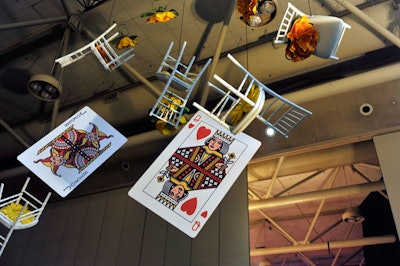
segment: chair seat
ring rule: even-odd
[[[178,90],[183,91],[188,90],[193,80],[190,79],[186,77],[176,75],[172,77],[172,80],[170,86]],[[171,73],[170,73],[166,71],[156,72],[156,76],[159,80],[164,82],[166,84],[171,77]]]
[[[14,229],[15,230],[26,229],[35,226],[38,222],[40,220],[36,219],[33,219],[33,220],[26,223],[22,223],[20,218],[19,220],[15,222]],[[5,227],[10,228],[13,226],[14,222],[15,221],[11,220],[8,216],[7,217],[4,213],[0,212],[0,223],[2,223]],[[15,201],[12,201],[8,203],[14,202]],[[6,203],[7,206],[9,204],[7,203]]]
[[[309,21],[313,26],[316,31],[318,31],[319,36],[317,46],[313,54],[321,58],[330,59],[338,59],[336,56],[337,49],[339,45],[343,35],[345,29],[351,27],[341,19],[336,17],[330,16],[322,16],[316,15],[309,17]]]

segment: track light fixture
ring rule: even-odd
[[[39,99],[45,101],[53,101],[57,99],[60,95],[61,91],[61,85],[60,85],[58,80],[52,76],[50,75],[43,74],[39,74],[37,75],[33,75],[29,81],[28,84],[28,89],[30,93]]]

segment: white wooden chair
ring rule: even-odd
[[[287,138],[290,132],[303,120],[313,113],[289,101],[273,91],[259,81],[230,54],[228,54],[228,58],[243,72],[244,76],[239,86],[236,88],[215,74],[214,77],[225,89],[220,88],[210,82],[209,83],[210,88],[222,95],[221,99],[214,108],[210,111],[206,109],[197,103],[192,103],[195,107],[204,112],[230,130],[233,134],[237,134],[241,132],[256,118],[266,125]],[[230,118],[235,107],[245,102],[252,107],[250,111],[244,114],[243,118],[235,125],[230,122]],[[254,84],[260,90],[257,99],[252,100],[247,97]],[[268,95],[273,98],[271,103],[265,105]]]
[[[294,20],[300,16],[308,16],[310,22],[319,35],[317,44],[316,49],[313,54],[316,56],[326,59],[333,59],[338,60],[336,54],[346,29],[350,29],[352,27],[346,23],[342,19],[332,16],[312,15],[308,15],[299,10],[292,4],[288,2],[288,6],[285,12],[275,39],[273,43],[278,44],[287,43],[288,41],[287,35],[290,30]]]
[[[29,228],[37,224],[42,213],[51,195],[50,191],[42,202],[26,190],[30,179],[28,176],[20,192],[11,196],[4,198],[2,196],[4,184],[0,184],[0,209],[1,209],[10,205],[13,204],[21,205],[22,207],[18,214],[16,218],[14,219],[7,215],[2,211],[0,211],[0,221],[6,228],[8,232],[4,235],[0,235],[0,256],[5,248],[7,243],[11,236],[14,230],[18,230],[25,229]]]
[[[134,48],[130,48],[122,54],[118,54],[109,43],[119,35],[118,31],[109,37],[107,37],[117,24],[115,23],[97,38],[85,46],[71,53],[59,58],[54,61],[60,63],[61,67],[64,67],[79,60],[88,55],[92,53],[97,57],[99,61],[103,66],[106,71],[109,72],[117,68],[124,63],[130,59],[135,55],[133,52]]]
[[[184,42],[178,55],[175,59],[171,54],[174,43],[172,41],[156,73],[157,78],[165,83],[163,90],[150,112],[150,116],[153,116],[177,128],[179,125],[180,119],[184,112],[186,105],[193,90],[195,88],[203,74],[210,64],[213,59],[209,59],[200,71],[196,72],[193,66],[196,58],[194,55],[187,65],[181,62],[187,42]]]

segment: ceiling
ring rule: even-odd
[[[316,265],[363,265],[365,259],[360,246],[331,250],[324,248],[305,252],[293,251],[289,246],[363,238],[362,223],[352,225],[340,221],[342,214],[348,207],[361,205],[370,192],[382,190],[379,186],[382,174],[372,140],[375,135],[399,130],[399,64],[400,11],[398,1],[326,0],[296,1],[295,6],[305,13],[340,17],[352,27],[345,33],[337,53],[339,60],[324,59],[313,56],[301,62],[293,63],[284,58],[285,45],[272,44],[288,1],[276,1],[277,11],[275,19],[261,28],[246,27],[239,19],[232,1],[191,0],[125,1],[80,1],[21,0],[17,1],[2,1],[0,12],[0,58],[3,63],[0,67],[0,136],[2,148],[0,154],[0,179],[5,183],[27,174],[27,170],[16,160],[16,156],[82,107],[89,106],[128,138],[128,144],[105,163],[99,176],[105,176],[123,163],[128,163],[138,177],[171,139],[158,134],[148,115],[164,85],[155,78],[155,72],[171,42],[175,43],[173,51],[177,53],[183,42],[187,42],[183,62],[196,55],[196,63],[200,68],[208,58],[213,58],[212,72],[233,83],[238,82],[225,55],[230,53],[257,78],[271,89],[314,112],[286,139],[278,135],[268,140],[259,124],[254,123],[244,132],[262,141],[263,145],[248,166],[251,265]],[[122,34],[136,35],[135,56],[124,65],[110,72],[106,72],[95,57],[90,55],[64,68],[54,62],[56,58],[81,48],[115,23]],[[26,90],[31,75],[52,74],[62,85],[62,92],[58,100],[51,102],[39,100]],[[96,184],[90,182],[90,177],[71,197],[132,184],[131,171],[126,171],[113,180],[99,178]],[[180,14],[168,23],[147,24],[141,14],[155,7],[166,5]],[[362,193],[334,191],[333,197],[313,198],[312,192],[371,183],[377,186]],[[203,94],[204,85],[193,92],[190,101],[191,114],[196,111],[191,102],[212,101]],[[358,107],[365,102],[374,104],[373,116],[361,116]],[[252,208],[259,202],[285,197],[287,201],[278,199],[275,206],[268,205]],[[295,201],[288,196],[304,193],[304,201]],[[276,253],[272,252],[274,247],[283,247]],[[378,192],[382,197],[387,198],[386,193]]]

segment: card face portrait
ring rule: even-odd
[[[124,144],[127,140],[126,138],[92,110],[88,107],[84,107],[79,111],[18,156],[17,159],[61,196],[65,197],[81,183],[95,170]]]
[[[181,130],[130,190],[128,195],[192,238],[196,237],[214,211],[261,145],[259,141],[243,133],[234,135],[226,128],[199,110],[185,125]]]

